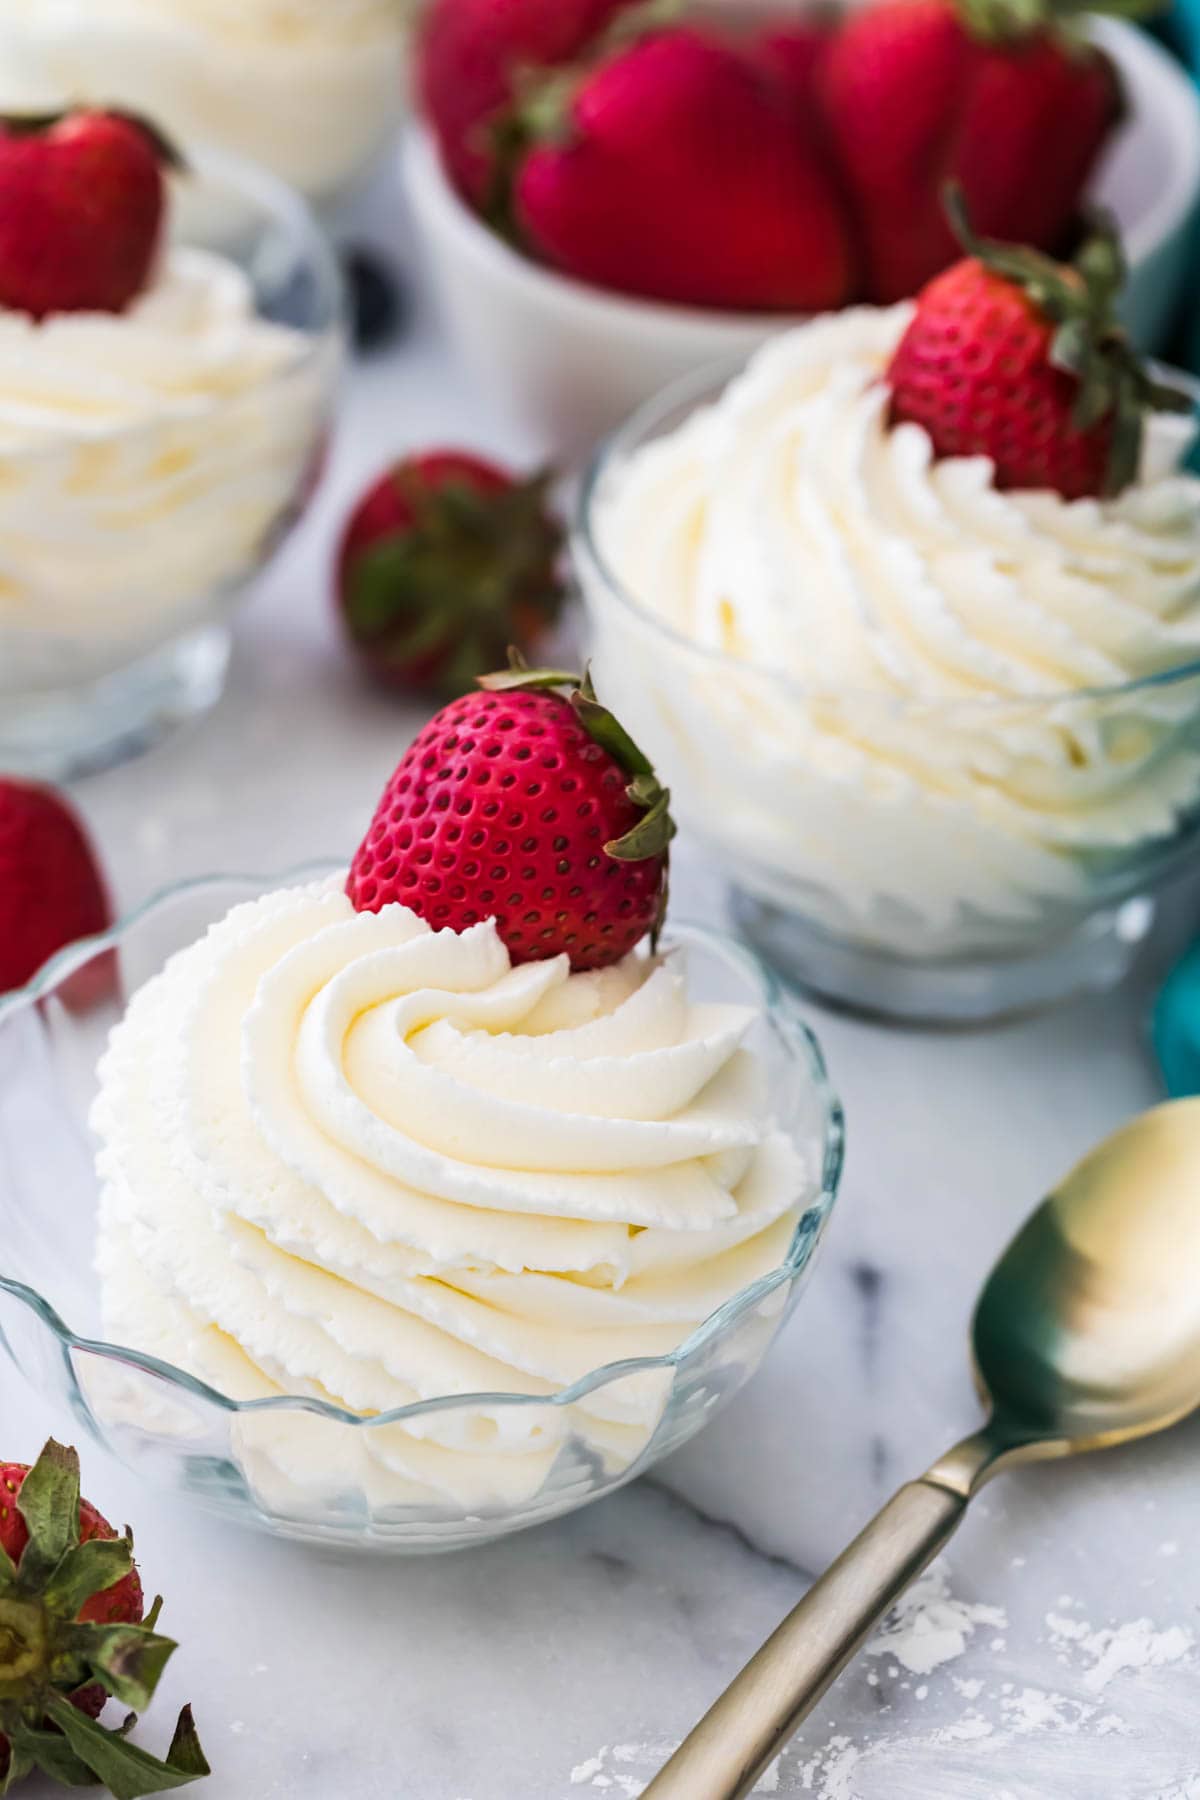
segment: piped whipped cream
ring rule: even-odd
[[[0,25],[0,105],[6,110],[36,110],[83,102],[131,107],[148,115],[185,142],[215,144],[252,158],[316,200],[330,200],[368,166],[397,122],[401,100],[410,0],[5,0]]]
[[[356,915],[337,880],[274,892],[236,909],[135,994],[104,1058],[94,1117],[102,1191],[98,1245],[106,1333],[193,1372],[241,1401],[287,1394],[315,1397],[370,1416],[442,1396],[506,1393],[544,1399],[608,1363],[669,1353],[731,1295],[784,1262],[801,1207],[816,1192],[816,1169],[770,1118],[761,1061],[743,1047],[752,1010],[693,1002],[677,960],[633,957],[603,973],[572,975],[565,958],[513,967],[491,921],[460,935],[434,931],[401,905]],[[536,1495],[570,1433],[622,1467],[642,1450],[660,1417],[670,1375],[650,1369],[598,1387],[571,1407],[470,1404],[358,1433],[299,1414],[251,1417],[254,1459],[303,1487],[366,1481],[397,1499],[500,1503]]]
[[[717,400],[611,468],[595,499],[594,530],[602,559],[641,608],[680,635],[679,655],[664,659],[647,627],[591,573],[600,674],[623,718],[671,770],[678,809],[735,855],[738,879],[764,897],[900,948],[948,948],[1044,925],[1048,913],[1077,910],[1147,849],[1168,842],[1200,802],[1200,680],[1092,700],[1084,690],[1109,689],[1183,666],[1200,655],[1200,480],[1174,472],[1191,430],[1174,419],[1151,422],[1143,478],[1116,499],[1066,502],[1051,492],[998,492],[986,457],[935,459],[927,432],[912,423],[890,429],[884,371],[912,313],[905,305],[819,318],[771,342]]]
[[[331,342],[324,351],[302,334],[258,317],[250,282],[232,261],[197,249],[174,248],[153,286],[122,314],[57,314],[37,323],[24,314],[0,309],[0,694],[104,669],[182,629],[182,622],[254,571],[296,501],[316,451],[337,355]]]

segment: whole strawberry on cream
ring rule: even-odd
[[[88,113],[0,122],[0,696],[99,676],[180,631],[190,616],[253,569],[292,502],[311,458],[331,374],[302,334],[258,317],[252,285],[235,263],[215,253],[167,244],[170,172],[179,161],[159,133],[127,114]]]
[[[1177,470],[1192,433],[1188,401],[1161,388],[1137,362],[1112,316],[1122,268],[1115,241],[1101,235],[1069,267],[1015,247],[969,241],[973,253],[930,283],[914,303],[820,317],[771,342],[717,398],[659,437],[613,455],[595,493],[583,569],[597,629],[596,673],[651,752],[672,754],[676,798],[687,821],[717,844],[742,888],[855,940],[917,958],[1035,942],[1075,921],[1157,845],[1168,847],[1200,801],[1200,683],[1136,685],[1200,657],[1200,481]],[[675,635],[676,655],[665,657],[654,621]]]
[[[586,683],[520,668],[438,713],[398,766],[347,876],[273,892],[232,912],[135,995],[104,1059],[94,1116],[103,1189],[98,1252],[107,1332],[196,1373],[238,1399],[311,1394],[367,1416],[437,1397],[481,1395],[478,1405],[395,1425],[364,1443],[324,1435],[302,1417],[278,1421],[266,1457],[301,1489],[326,1490],[364,1478],[350,1458],[377,1457],[372,1479],[405,1496],[482,1506],[537,1494],[568,1432],[622,1467],[649,1441],[666,1395],[657,1370],[602,1386],[566,1408],[489,1406],[489,1393],[548,1398],[604,1364],[669,1352],[728,1297],[783,1262],[813,1176],[790,1138],[771,1121],[760,1062],[743,1047],[753,1011],[694,1000],[678,957],[656,953],[673,823],[654,770]]]

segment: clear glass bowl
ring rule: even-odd
[[[752,1374],[797,1300],[834,1203],[843,1157],[843,1119],[819,1050],[788,993],[752,954],[730,939],[695,928],[673,928],[669,941],[686,948],[691,988],[701,998],[753,1004],[762,1010],[751,1041],[764,1060],[775,1117],[802,1150],[810,1177],[802,1214],[784,1262],[720,1307],[671,1354],[610,1364],[547,1398],[504,1393],[447,1396],[364,1419],[306,1395],[239,1403],[156,1358],[99,1339],[99,1305],[93,1257],[97,1187],[87,1115],[96,1089],[96,1065],[122,1000],[86,1004],[107,973],[126,996],[233,906],[281,884],[279,878],[220,876],[182,884],[155,899],[111,933],[65,951],[26,989],[0,1000],[0,1342],[34,1387],[69,1406],[80,1426],[138,1474],[221,1513],[282,1535],[404,1554],[448,1550],[496,1537],[574,1509],[617,1488],[694,1435]],[[443,1490],[419,1492],[389,1469],[389,1442],[396,1434],[458,1445],[466,1458],[456,1479],[453,1455],[441,1449]],[[508,1424],[542,1433],[544,1449],[488,1463],[488,1445]],[[598,1393],[601,1414],[633,1408],[646,1423],[632,1444],[627,1429],[606,1443],[593,1418]],[[331,872],[326,865],[284,877],[288,884]]]
[[[1154,893],[1196,848],[1200,811],[1200,663],[1194,660],[1112,688],[945,700],[806,687],[775,670],[728,655],[681,633],[627,590],[607,562],[597,515],[630,457],[718,397],[730,376],[708,372],[658,396],[601,449],[582,487],[574,536],[575,561],[590,617],[596,683],[669,780],[676,815],[731,871],[735,917],[745,934],[781,969],[826,1000],[869,1014],[951,1023],[1021,1011],[1120,980],[1154,922]]]
[[[26,349],[12,348],[27,393],[42,379],[84,409],[98,406],[101,422],[85,433],[65,423],[65,406],[31,430],[5,431],[0,468],[0,767],[57,780],[122,759],[216,702],[224,684],[232,610],[308,502],[323,456],[343,347],[343,303],[339,272],[325,237],[302,202],[274,178],[219,153],[198,153],[174,181],[169,248],[218,254],[246,278],[256,319],[279,331],[249,342],[229,288],[239,277],[194,259],[147,303],[160,309],[137,320],[59,316],[34,329]]]

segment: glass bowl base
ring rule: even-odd
[[[838,936],[793,913],[734,887],[731,898],[736,927],[784,975],[827,1005],[864,1016],[927,1025],[970,1025],[1040,1010],[1085,992],[1109,989],[1124,978],[1154,923],[1155,903],[1142,896],[1090,917],[1077,929],[1022,952],[968,954],[940,959],[911,956]]]
[[[229,628],[210,624],[159,647],[146,657],[93,681],[21,695],[0,697],[0,768],[19,775],[59,782],[117,764],[143,752],[177,727],[211,709],[223,691],[230,653]]]

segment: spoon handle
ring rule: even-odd
[[[924,1479],[904,1485],[814,1586],[725,1691],[644,1792],[643,1800],[741,1800],[897,1599],[949,1540],[966,1512],[967,1497]]]

